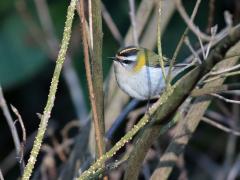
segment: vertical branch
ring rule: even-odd
[[[98,152],[100,157],[103,153],[105,148],[103,137],[105,133],[104,114],[103,83],[103,79],[102,58],[102,38],[103,34],[102,29],[102,22],[101,5],[101,1],[97,0],[92,0],[92,12],[90,12],[92,15],[92,26],[93,30],[92,35],[94,43],[93,44],[93,52],[92,67],[92,71],[93,79],[92,77],[93,83],[94,91],[96,98],[96,103],[98,119],[100,127],[99,126],[100,135],[100,139],[99,139],[101,146],[102,150],[102,153]]]
[[[72,23],[77,0],[71,0],[71,2],[68,8],[67,17],[64,30],[62,42],[58,57],[57,58],[56,64],[50,87],[49,93],[46,105],[44,109],[43,116],[42,114],[41,119],[39,127],[36,138],[35,139],[28,162],[24,170],[23,178],[21,179],[26,180],[30,179],[37,157],[39,153],[43,138],[45,133],[52,109],[54,105],[55,98],[59,80],[60,74],[65,58],[71,34]]]
[[[16,151],[16,155],[20,165],[20,169],[23,170],[25,165],[24,161],[21,162],[21,147],[20,138],[19,138],[17,130],[14,124],[14,120],[13,120],[8,107],[4,97],[3,92],[1,86],[0,87],[0,108],[2,109],[4,117],[6,118],[7,122],[11,132],[14,144]]]
[[[95,58],[96,56],[97,50],[90,49],[93,54],[92,55],[92,73],[91,70],[89,54],[89,50],[88,47],[92,48],[90,47],[88,43],[88,39],[87,26],[84,11],[84,2],[85,1],[81,0],[79,6],[79,13],[81,21],[82,27],[82,34],[84,53],[84,59],[86,71],[88,85],[90,97],[89,96],[93,114],[93,120],[94,124],[96,141],[97,145],[97,153],[99,157],[103,154],[104,150],[103,134],[104,132],[103,111],[103,99],[102,80],[101,71],[102,73],[101,62],[100,64],[95,61],[97,60],[101,61],[101,56],[99,60],[99,57]],[[96,42],[96,44],[94,42],[93,46],[95,49],[95,45],[100,42]],[[93,16],[93,20],[97,17]],[[94,33],[93,35],[93,39],[95,37]],[[92,29],[96,30],[95,28]]]
[[[92,0],[88,0],[88,9],[89,23],[89,36],[90,40],[89,45],[92,50],[93,48],[93,26],[92,19],[93,21],[92,16]]]
[[[161,0],[159,0],[159,7],[158,11],[159,9],[158,18],[158,30],[157,35],[158,41],[157,39],[158,44],[157,42],[158,50],[159,60],[162,71],[162,74],[163,78],[165,81],[166,83],[166,75],[164,65],[162,52],[161,39],[161,11],[162,13],[161,4]]]
[[[79,80],[73,66],[71,57],[70,55],[66,55],[66,63],[64,64],[63,71],[63,76],[68,88],[70,95],[70,97],[74,106],[78,119],[82,122],[87,118],[87,111],[85,101],[83,95],[81,82]],[[43,42],[45,47],[46,46],[48,50],[48,54],[49,54],[52,60],[54,60],[57,56],[59,44],[59,41],[56,35],[52,20],[46,0],[34,0],[37,12],[37,14],[39,18],[41,26],[46,37],[46,42],[47,43]]]
[[[129,0],[130,10],[130,17],[132,26],[133,40],[135,46],[139,46],[138,37],[136,29],[137,28],[136,24],[135,9],[135,0]]]
[[[118,43],[121,46],[123,43],[123,38],[117,27],[108,11],[104,4],[102,2],[102,13],[103,19],[104,19],[106,24],[111,32],[114,38]]]
[[[209,33],[211,32],[211,27],[213,26],[214,20],[215,6],[215,0],[210,0],[209,3],[209,11],[208,16],[207,31],[206,29],[207,33]]]

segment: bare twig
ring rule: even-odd
[[[5,99],[3,93],[1,86],[0,87],[0,106],[3,112],[3,114],[6,119],[11,132],[14,144],[16,151],[17,158],[19,162],[21,172],[24,169],[25,165],[24,161],[22,161],[22,149],[20,139],[16,128],[8,107]]]
[[[162,19],[161,15],[162,13],[161,0],[159,0],[158,9],[159,7],[158,12],[158,24],[157,28],[158,26],[157,37],[157,45],[158,49],[159,61],[161,67],[162,73],[163,78],[165,82],[165,85],[168,86],[167,82],[165,69],[164,65],[162,52],[161,37],[161,17]]]
[[[18,110],[12,105],[11,104],[11,108],[13,112],[14,112],[18,119],[17,120],[19,121],[22,131],[22,136],[23,142],[25,145],[26,141],[26,130],[21,116]]]
[[[179,41],[176,48],[172,58],[171,63],[170,61],[169,71],[167,75],[167,83],[168,85],[171,80],[172,72],[172,70],[174,65],[178,54],[184,42],[184,40],[189,30],[189,27],[187,27],[183,33],[180,40]],[[199,6],[201,2],[201,0],[197,0],[192,13],[191,18],[191,22],[193,21],[197,13]],[[181,3],[180,1],[182,0],[175,0],[176,3]]]
[[[229,99],[224,97],[220,95],[215,93],[211,93],[210,95],[224,101],[224,102],[236,104],[240,104],[240,101],[236,100]]]
[[[69,93],[75,109],[78,119],[83,123],[84,120],[87,119],[87,111],[86,106],[83,95],[81,84],[73,67],[72,62],[71,56],[67,54],[66,58],[66,62],[63,68],[63,72],[64,78],[68,86]],[[56,35],[52,20],[50,15],[48,6],[46,0],[34,0],[37,11],[38,16],[45,35],[46,37],[46,43],[48,47],[48,53],[52,57],[53,61],[57,56],[59,45],[59,41]]]
[[[195,26],[193,22],[189,17],[186,12],[182,4],[181,0],[175,0],[176,7],[178,11],[182,17],[185,22],[192,31],[193,32],[202,39],[208,41],[210,41],[211,37],[212,36],[209,36],[201,32],[198,28],[198,27]]]
[[[137,12],[136,16],[136,20],[138,28],[136,29],[137,33],[137,37],[140,37],[145,28],[145,24],[146,24],[151,12],[153,7],[154,7],[155,3],[155,1],[153,0],[143,0],[139,6]],[[124,39],[124,46],[128,46],[133,44],[134,43],[133,41],[132,34],[133,28],[131,27],[128,31],[128,32],[125,38]]]
[[[198,97],[196,96],[201,96],[208,95],[212,93],[219,93],[223,92],[225,93],[232,94],[232,91],[239,90],[240,88],[240,84],[238,83],[235,83],[231,84],[225,84],[218,86],[214,86],[202,88],[196,88],[191,92],[191,96]]]
[[[199,56],[196,52],[192,46],[188,37],[185,37],[184,41],[187,46],[191,52],[192,53],[199,64],[202,64],[201,60]]]
[[[4,179],[1,169],[0,170],[0,180],[4,180]]]
[[[105,21],[113,36],[117,41],[121,47],[122,43],[123,45],[123,38],[117,27],[108,11],[107,10],[104,4],[102,2],[102,12],[103,18]]]
[[[232,72],[223,74],[221,74],[217,76],[204,80],[203,83],[206,83],[217,80],[218,79],[224,78],[232,76],[239,75],[240,73],[240,71],[236,71]]]
[[[87,33],[87,26],[84,11],[84,1],[82,0],[80,0],[79,6],[79,10],[82,27],[82,34],[84,53],[84,59],[86,71],[88,85],[90,97],[91,107],[92,105],[93,119],[94,123],[96,140],[97,144],[98,152],[99,155],[102,155],[104,150],[103,149],[103,140],[101,136],[100,126],[99,121],[98,113],[97,110],[96,99],[93,88],[92,76],[91,72],[90,63],[88,46]]]
[[[137,29],[137,24],[135,14],[135,0],[129,0],[130,10],[130,14],[129,12],[130,16],[131,22],[133,30],[133,41],[135,46],[139,46],[138,38]]]
[[[21,116],[17,109],[12,105],[11,104],[11,108],[13,112],[14,112],[18,119],[17,120],[20,124],[22,131],[22,140],[23,142],[21,144],[21,150],[20,148],[21,153],[20,160],[19,159],[20,163],[23,163],[24,168],[25,166],[25,164],[23,160],[24,156],[25,147],[26,141],[26,130]]]
[[[215,26],[211,28],[211,38],[208,44],[207,49],[205,53],[205,57],[204,58],[206,59],[208,57],[210,50],[212,47],[213,42],[217,33],[217,28],[218,28],[216,24]],[[203,49],[204,51],[204,48]]]
[[[89,25],[88,23],[89,27],[89,31],[88,36],[90,41],[88,41],[88,43],[89,49],[93,50],[93,22],[92,7],[92,0],[88,0],[88,15]]]
[[[239,175],[240,169],[240,155],[239,153],[235,161],[235,162],[231,168],[226,179],[229,180],[236,180],[238,175]]]
[[[207,33],[210,33],[211,29],[211,28],[213,25],[214,20],[215,6],[215,0],[210,0],[209,3],[209,7],[208,20],[207,29]]]
[[[227,68],[220,70],[216,71],[212,71],[208,74],[211,75],[218,75],[231,71],[235,70],[240,68],[240,64],[238,64],[229,68]]]
[[[61,130],[61,134],[63,138],[64,139],[68,139],[68,135],[69,131],[73,128],[80,128],[79,125],[78,121],[76,120],[72,120],[74,121],[71,121],[65,125],[63,129]]]
[[[236,136],[240,136],[240,132],[235,130],[222,125],[222,124],[219,123],[206,117],[202,117],[202,120],[210,125],[215,127],[227,133],[228,133],[232,134]]]
[[[144,29],[144,31],[141,36],[140,42],[140,46],[143,47],[150,49],[154,49],[156,45],[157,29],[158,23],[156,23],[158,18],[158,6],[156,5],[153,11],[153,13],[151,17],[149,19],[147,28]],[[175,11],[175,6],[173,1],[162,1],[162,9],[161,28],[161,32],[163,33],[165,30],[168,23],[172,16]],[[155,4],[159,3],[157,2],[157,0]]]

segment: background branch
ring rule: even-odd
[[[0,87],[0,106],[3,112],[4,116],[5,117],[11,132],[14,144],[16,151],[16,157],[19,163],[21,172],[22,172],[25,166],[24,160],[22,160],[23,158],[22,152],[22,148],[19,136],[18,135],[17,129],[16,129],[14,121],[11,115],[5,99],[3,93],[1,86]]]

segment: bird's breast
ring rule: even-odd
[[[124,67],[120,64],[118,63],[114,64],[114,68],[117,82],[120,88],[132,97],[139,99],[146,99],[150,98],[155,97],[160,94],[160,93],[165,86],[162,76],[162,72],[160,68],[156,68],[143,66],[140,70],[136,71],[133,69],[134,70],[129,70]]]

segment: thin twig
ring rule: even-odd
[[[92,9],[92,0],[88,0],[88,15],[89,25],[88,23],[89,31],[88,36],[90,40],[88,44],[89,48],[90,47],[89,49],[93,50],[93,24]]]
[[[236,180],[239,174],[240,170],[240,155],[239,153],[235,161],[235,162],[231,168],[229,172],[227,177],[225,178],[228,180]]]
[[[25,163],[23,161],[25,148],[26,140],[26,130],[21,116],[17,109],[12,105],[11,104],[11,108],[13,112],[14,112],[18,119],[17,119],[20,124],[22,131],[22,140],[23,142],[21,144],[20,155],[19,159],[20,158],[19,162],[24,164],[23,165],[25,168]]]
[[[218,79],[224,78],[232,76],[239,75],[240,73],[240,71],[236,71],[232,72],[223,74],[221,74],[212,78],[207,79],[202,82],[205,83],[206,83],[217,80]]]
[[[21,116],[18,110],[12,105],[11,104],[11,108],[13,112],[14,112],[17,117],[21,127],[22,131],[22,136],[23,142],[25,145],[26,139],[26,130]]]
[[[161,37],[161,20],[162,16],[161,18],[162,11],[161,0],[159,0],[159,4],[158,2],[159,7],[157,8],[159,8],[158,11],[158,24],[157,28],[158,26],[157,34],[158,42],[157,40],[158,44],[157,42],[158,50],[159,60],[162,72],[162,75],[165,82],[165,85],[168,86],[166,78],[166,74],[164,65],[162,52]]]
[[[81,84],[75,71],[72,64],[72,59],[71,57],[68,53],[66,56],[66,63],[64,64],[63,71],[63,76],[65,81],[66,81],[70,96],[74,106],[77,116],[81,123],[85,123],[83,121],[88,118],[87,117],[87,111],[85,101],[83,95]],[[59,41],[56,35],[51,16],[50,15],[48,6],[46,0],[34,0],[37,12],[40,22],[42,28],[46,37],[46,43],[48,51],[47,51],[50,55],[52,60],[55,60],[57,56],[59,45]]]
[[[113,20],[111,16],[107,10],[104,4],[103,3],[102,1],[102,11],[103,19],[105,20],[105,24],[106,23],[114,38],[116,39],[120,46],[123,45],[123,38],[121,34]]]
[[[22,149],[20,139],[17,130],[15,126],[14,121],[11,115],[5,99],[3,93],[1,86],[0,87],[0,108],[2,109],[4,117],[6,118],[7,122],[11,132],[14,144],[16,151],[17,160],[18,160],[20,167],[21,172],[24,169],[25,165],[24,161],[22,161]]]
[[[212,45],[214,41],[215,37],[217,33],[217,25],[211,28],[211,38],[208,44],[205,54],[204,60],[208,57],[210,50],[212,47]],[[203,50],[204,52],[204,47]]]
[[[188,37],[185,37],[184,41],[187,46],[191,52],[192,53],[199,64],[202,64],[201,60],[199,56],[192,46]]]
[[[178,54],[184,42],[184,40],[189,30],[189,27],[187,27],[184,32],[182,36],[181,37],[180,41],[179,41],[172,58],[171,63],[170,61],[169,71],[167,75],[167,83],[168,85],[171,80],[171,78],[172,70],[174,65]],[[201,0],[197,0],[197,1],[193,10],[191,17],[191,22],[193,22],[198,10],[199,6],[201,2]],[[175,0],[175,2],[178,6],[180,2],[181,4],[180,0]]]
[[[0,180],[4,180],[4,179],[1,169],[0,170]]]
[[[211,28],[213,25],[214,20],[215,6],[215,0],[210,0],[209,3],[209,7],[208,20],[207,29],[207,33],[210,33],[211,29]]]
[[[131,21],[133,32],[132,30],[133,36],[133,40],[135,41],[133,41],[135,46],[139,46],[137,31],[137,25],[135,13],[135,0],[129,0],[130,10],[130,14],[129,12]]]
[[[210,125],[215,127],[225,132],[230,133],[236,136],[240,136],[240,132],[235,130],[222,125],[222,124],[219,123],[206,117],[202,117],[202,120]]]
[[[222,100],[227,103],[240,104],[240,101],[236,100],[229,99],[224,97],[220,95],[215,93],[211,93],[210,95],[219,99]]]
[[[205,87],[201,88],[196,88],[192,91],[190,95],[194,97],[208,95],[212,93],[218,93],[225,92],[223,93],[233,94],[232,92],[240,89],[240,83],[235,83],[231,84],[225,84],[218,86]]]
[[[181,0],[175,0],[176,7],[181,16],[185,22],[191,30],[193,32],[202,39],[206,41],[210,41],[211,38],[212,37],[205,34],[198,29],[198,26],[197,28],[191,19],[190,19],[185,10],[182,4]]]
[[[93,118],[95,130],[95,135],[97,144],[98,154],[101,155],[103,154],[103,140],[101,136],[100,128],[99,119],[97,111],[96,103],[96,99],[93,88],[92,76],[91,71],[89,55],[88,43],[87,36],[87,28],[85,16],[84,11],[84,1],[82,0],[80,0],[79,7],[78,5],[82,27],[82,37],[83,41],[84,57],[85,66],[86,70],[87,80],[89,91],[89,96],[91,104],[93,114]]]
[[[208,74],[211,75],[218,75],[231,71],[235,70],[240,68],[240,64],[238,64],[229,68],[224,69],[216,71],[212,71]]]
[[[71,0],[71,2],[68,8],[67,17],[65,24],[62,43],[56,63],[56,64],[50,87],[49,93],[46,105],[44,109],[43,116],[42,114],[41,119],[37,135],[35,139],[33,147],[27,164],[24,170],[24,173],[22,179],[24,180],[28,180],[30,177],[36,161],[37,155],[38,157],[39,152],[42,142],[48,123],[54,103],[57,89],[59,80],[60,73],[63,65],[68,47],[69,42],[71,34],[72,23],[74,15],[75,8],[77,0]]]

